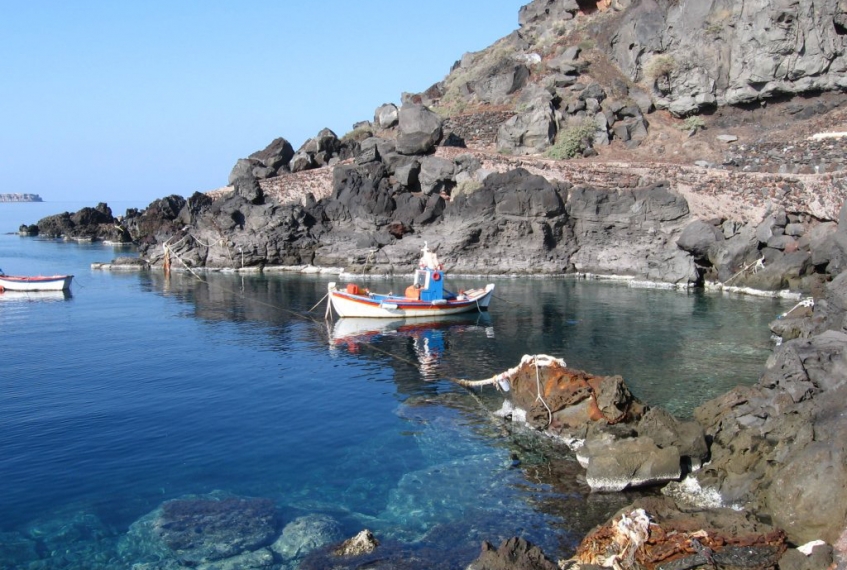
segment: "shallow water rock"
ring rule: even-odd
[[[240,497],[216,493],[202,496],[190,496],[165,502],[161,507],[135,522],[121,542],[119,550],[123,559],[136,561],[176,560],[183,564],[194,566],[205,563],[227,559],[258,550],[270,544],[277,535],[277,515],[275,506],[269,499]],[[264,559],[265,555],[259,554],[258,559]]]
[[[287,524],[283,529],[281,536],[270,546],[271,550],[286,560],[300,559],[310,552],[328,544],[341,541],[343,537],[340,524],[333,518],[327,515],[317,514],[310,514],[298,518]]]
[[[276,532],[276,512],[273,503],[267,499],[232,497],[223,499],[211,498],[193,498],[172,500],[163,504],[161,513],[153,523],[153,529],[165,545],[173,551],[179,559],[188,562],[201,562],[223,559],[268,544]]]
[[[380,544],[371,531],[365,528],[355,536],[345,541],[332,551],[335,556],[358,556],[372,553]]]
[[[661,448],[649,437],[637,437],[618,439],[609,434],[603,434],[597,437],[586,440],[585,445],[577,453],[578,459],[587,468],[586,481],[594,491],[621,491],[628,488],[676,480],[681,477],[681,457],[678,449],[673,446]]]
[[[32,540],[17,532],[0,532],[0,545],[2,545],[2,551],[0,551],[0,569],[26,567],[29,563],[38,559],[37,545],[36,541]]]
[[[441,524],[463,519],[466,515],[466,509],[478,503],[496,504],[497,497],[491,496],[502,482],[504,472],[511,465],[507,456],[489,453],[463,457],[404,474],[390,494],[384,511],[379,514],[379,519],[391,522],[394,538],[411,542],[419,540],[431,529]]]

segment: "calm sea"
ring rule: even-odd
[[[695,406],[738,384],[755,382],[771,349],[767,324],[793,303],[706,293],[635,289],[619,284],[563,279],[495,279],[497,295],[488,314],[453,318],[433,323],[324,323],[322,306],[308,312],[324,295],[329,277],[209,274],[201,281],[188,274],[110,273],[90,269],[90,264],[132,251],[5,234],[49,214],[93,204],[0,204],[0,265],[8,274],[73,273],[72,295],[48,297],[0,295],[0,363],[0,568],[119,568],[118,547],[130,524],[172,498],[215,491],[273,499],[286,521],[308,513],[328,514],[341,524],[348,537],[367,527],[380,539],[431,552],[461,568],[477,556],[481,540],[497,541],[518,534],[541,546],[552,557],[569,555],[582,534],[633,499],[631,495],[590,495],[576,461],[546,442],[496,420],[490,413],[502,403],[494,391],[470,393],[453,385],[447,377],[482,379],[515,365],[524,353],[545,353],[564,358],[570,366],[601,374],[621,374],[639,398],[687,417]],[[370,282],[371,289],[399,289],[405,279]],[[485,281],[455,278],[454,288],[467,288]]]

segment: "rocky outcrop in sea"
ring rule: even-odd
[[[21,193],[6,193],[4,194],[0,194],[0,202],[43,202],[42,198],[37,194]]]

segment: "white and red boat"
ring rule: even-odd
[[[373,293],[350,282],[341,290],[334,281],[328,284],[328,294],[331,306],[340,317],[389,318],[401,318],[458,314],[466,312],[487,310],[493,296],[494,284],[489,284],[482,288],[466,290],[454,293],[444,289],[444,273],[435,253],[429,250],[425,244],[418,269],[414,272],[412,285],[408,286],[403,295]]]
[[[73,275],[35,276],[15,276],[0,274],[0,291],[64,291],[69,290]]]

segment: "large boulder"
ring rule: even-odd
[[[497,133],[496,144],[498,152],[520,155],[537,154],[549,148],[556,136],[556,126],[555,111],[550,103],[546,105],[540,105],[530,111],[516,115],[502,124]]]
[[[505,97],[521,89],[526,85],[530,75],[529,68],[525,65],[509,59],[504,59],[482,72],[482,77],[470,83],[470,88],[480,100],[489,103],[501,103],[505,101]]]
[[[399,111],[397,106],[392,103],[387,103],[380,106],[375,110],[373,124],[380,129],[387,129],[396,126],[399,121]]]
[[[759,258],[758,241],[756,234],[756,228],[749,223],[741,228],[736,234],[725,240],[714,242],[708,249],[708,260],[717,272],[717,279],[724,284],[738,285],[743,283],[733,281],[743,274],[745,268],[753,266]]]
[[[603,434],[599,437],[589,438],[577,453],[578,460],[586,469],[586,481],[593,491],[621,491],[628,488],[678,480],[682,475],[680,450],[674,446],[660,447],[649,437],[635,437],[619,439],[610,434]]]
[[[496,384],[509,394],[501,413],[562,440],[575,449],[580,463],[586,470],[586,482],[594,491],[620,491],[628,488],[679,480],[685,474],[699,468],[709,456],[704,429],[695,421],[680,421],[664,410],[647,408],[633,396],[620,376],[596,376],[583,371],[567,368],[562,360],[545,355],[525,355],[517,366],[495,376],[490,380],[466,384],[470,386]]]
[[[294,154],[292,145],[285,138],[279,137],[271,142],[265,149],[255,152],[247,157],[250,159],[259,160],[264,166],[275,170],[287,166]]]
[[[399,111],[399,132],[396,143],[396,149],[398,153],[408,155],[425,154],[432,150],[442,137],[442,120],[438,115],[422,105],[404,104]]]
[[[260,160],[251,158],[242,158],[237,161],[230,172],[228,179],[228,185],[232,185],[236,179],[248,176],[254,176],[254,170],[265,167]]]
[[[446,191],[453,186],[454,182],[455,165],[453,161],[438,157],[432,156],[426,156],[421,159],[418,177],[420,184],[421,190],[426,194],[438,193]]]

